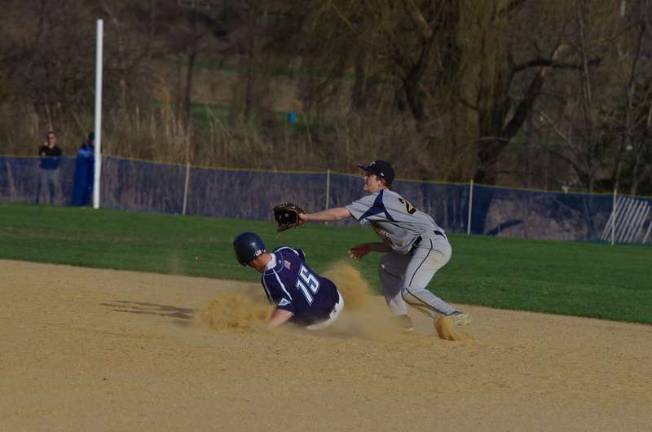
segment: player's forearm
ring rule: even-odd
[[[287,322],[293,315],[293,313],[286,310],[276,308],[272,314],[267,324],[270,327],[277,327]]]
[[[332,221],[344,219],[351,215],[349,211],[343,207],[338,208],[333,208],[318,212],[314,213],[305,213],[300,215],[301,219],[305,222]]]

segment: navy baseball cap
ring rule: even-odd
[[[387,185],[391,185],[394,179],[395,174],[393,169],[389,163],[383,160],[375,160],[366,165],[358,165],[359,168],[365,171],[376,175],[382,178],[386,181]]]

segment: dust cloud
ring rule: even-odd
[[[257,329],[263,328],[273,309],[272,306],[252,299],[240,293],[224,293],[219,295],[212,300],[201,310],[196,319],[196,323],[208,326],[210,329],[220,331],[254,331]]]
[[[358,270],[345,261],[338,261],[324,272],[324,276],[333,281],[344,298],[345,310],[358,310],[367,304],[370,293],[369,284],[362,276]]]

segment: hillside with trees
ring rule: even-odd
[[[47,129],[57,130],[65,154],[72,155],[93,124],[95,19],[104,19],[105,43],[103,152],[111,155],[196,165],[245,168],[355,171],[355,163],[382,157],[395,163],[399,177],[525,187],[549,190],[610,191],[616,186],[624,193],[652,196],[652,0],[376,0],[372,1],[312,0],[5,0],[0,18],[0,155],[34,155]]]

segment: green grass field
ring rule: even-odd
[[[241,267],[232,256],[231,239],[238,233],[246,230],[258,232],[270,247],[285,244],[304,249],[312,266],[319,271],[338,259],[346,259],[346,249],[357,243],[377,239],[371,230],[355,227],[309,225],[278,235],[270,222],[174,216],[79,208],[39,206],[16,204],[0,204],[0,258],[84,266],[255,281],[258,277],[254,271]],[[555,313],[652,324],[652,247],[563,242],[520,240],[477,236],[451,235],[453,258],[433,279],[429,287],[450,302],[483,305],[498,308]],[[357,265],[373,286],[377,287],[377,255],[370,255]]]

